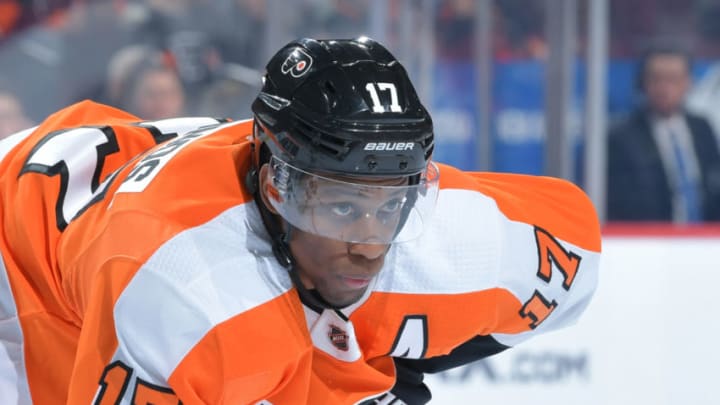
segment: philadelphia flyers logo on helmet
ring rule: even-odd
[[[293,50],[284,61],[281,67],[282,74],[286,74],[290,73],[293,77],[298,78],[302,76],[309,71],[313,61],[312,57],[301,48],[298,47]]]

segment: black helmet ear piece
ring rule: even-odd
[[[250,167],[245,176],[244,180],[244,184],[247,190],[250,194],[254,196],[258,190],[259,186],[259,181],[258,177],[259,171],[256,147],[254,140],[255,136],[256,128],[258,124],[255,122],[253,125],[253,141],[250,145]]]
[[[259,190],[259,177],[258,179],[259,172],[256,168],[252,168],[246,173],[244,181],[247,190],[251,195],[255,195]]]
[[[259,189],[259,178],[260,170],[263,164],[269,162],[272,155],[266,142],[258,143],[264,130],[256,118],[253,124],[253,132],[252,139],[253,141],[250,146],[250,168],[244,179],[245,186],[250,193],[254,195]]]

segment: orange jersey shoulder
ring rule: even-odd
[[[142,263],[159,246],[180,231],[206,222],[230,207],[247,202],[250,198],[242,183],[249,160],[251,123],[247,121],[211,126],[179,136],[146,151],[114,174],[101,198],[73,221],[64,234],[59,246],[59,260],[67,294],[81,311],[86,300],[80,296],[89,292],[94,273],[104,262],[116,257],[130,258]]]

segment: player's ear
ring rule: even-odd
[[[259,189],[259,193],[263,203],[268,210],[277,216],[279,214],[272,204],[270,204],[269,199],[272,194],[277,194],[277,190],[276,190],[274,185],[270,184],[268,177],[268,171],[270,168],[267,163],[262,165],[259,171],[258,178]]]

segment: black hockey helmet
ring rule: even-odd
[[[404,68],[388,50],[380,44],[365,36],[349,40],[326,40],[302,39],[289,43],[273,56],[267,65],[262,89],[252,106],[261,139],[269,148],[272,155],[299,169],[316,172],[366,176],[407,176],[422,173],[428,165],[434,147],[432,119],[419,100],[415,90]]]

